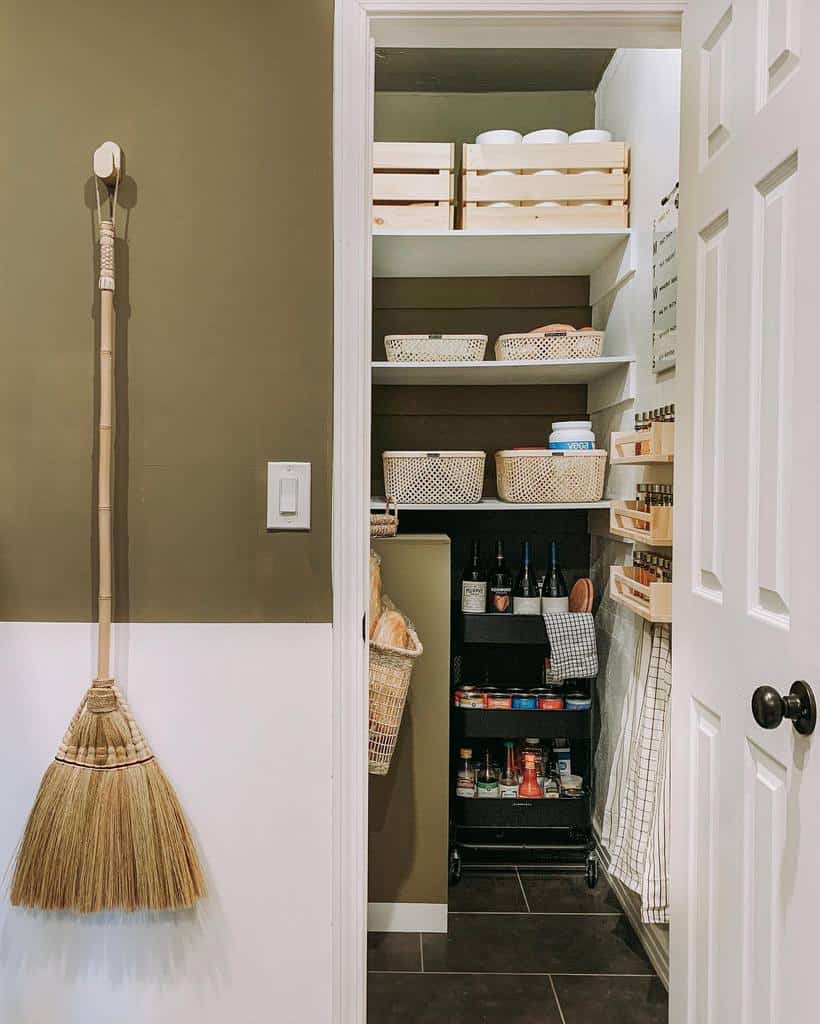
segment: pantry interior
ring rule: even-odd
[[[397,746],[388,774],[370,778],[369,923],[372,933],[444,933],[459,886],[474,867],[484,873],[558,868],[556,879],[580,877],[594,887],[599,869],[606,878],[609,852],[602,840],[610,785],[640,642],[648,623],[669,624],[672,603],[654,591],[651,609],[631,590],[613,591],[612,566],[631,566],[637,552],[671,557],[671,517],[653,519],[651,537],[640,517],[617,517],[613,503],[634,501],[639,485],[673,485],[674,429],[667,420],[676,400],[674,360],[653,350],[653,242],[666,197],[674,205],[678,173],[680,53],[675,49],[502,49],[380,46],[375,53],[375,142],[452,144],[453,167],[438,169],[453,197],[432,205],[401,204],[394,220],[380,202],[373,206],[371,511],[385,510],[384,452],[486,452],[480,501],[399,500],[398,536],[372,541],[381,560],[384,589],[417,628],[424,650],[415,667]],[[543,575],[553,541],[568,588],[580,579],[592,580],[598,665],[596,678],[563,687],[591,697],[591,709],[553,711],[562,721],[523,726],[518,711],[501,727],[495,717],[454,706],[456,689],[473,684],[541,688],[546,647],[543,622],[534,616],[461,614],[461,578],[476,540],[486,568],[500,540],[514,578],[524,541],[530,542],[534,570]],[[626,198],[603,206],[498,207],[498,222],[481,220],[484,205],[462,204],[482,175],[462,173],[478,134],[492,129],[581,131],[599,128],[627,147]],[[488,750],[503,769],[504,741],[539,737],[545,749],[563,738],[586,795],[573,804],[560,799],[513,811],[476,800],[465,819],[454,791],[459,750],[467,745],[479,760]],[[592,500],[504,500],[499,496],[495,452],[545,447],[554,422],[590,420],[596,449],[607,453],[603,493]],[[604,332],[602,353],[593,357],[498,360],[493,345],[501,335],[523,335],[550,323]],[[484,359],[437,364],[434,359],[389,360],[384,337],[419,334],[487,335]],[[664,984],[668,974],[668,927],[642,920],[640,895],[616,879],[609,879],[613,893]],[[640,436],[652,439],[634,444],[635,417],[665,408],[667,422]],[[549,217],[555,210],[578,215],[556,223]],[[536,824],[545,830],[532,840],[526,830]],[[499,914],[497,941],[503,943],[504,916]],[[526,217],[535,207],[548,226]]]

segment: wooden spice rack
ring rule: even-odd
[[[675,423],[655,422],[648,429],[639,431],[615,432],[611,436],[610,465],[629,464],[673,463],[674,459]]]
[[[672,619],[672,583],[666,582],[640,583],[635,575],[636,571],[630,566],[612,566],[610,570],[610,596],[617,603],[626,607],[646,620],[653,623],[670,623]]]
[[[372,220],[374,231],[402,229],[415,231],[452,229],[454,217],[454,171],[455,147],[453,143],[375,142],[373,154],[373,215]]]
[[[671,546],[673,542],[673,508],[669,506],[652,507],[648,513],[637,509],[638,501],[629,501],[614,501],[610,510],[610,532],[615,535],[650,546]]]
[[[621,142],[579,144],[489,145],[464,144],[462,161],[460,215],[462,229],[533,229],[565,230],[627,228],[629,221],[629,147]],[[487,206],[483,203],[515,203],[508,207]],[[487,173],[500,170],[515,172],[504,176]],[[537,171],[557,171],[562,173],[538,175]],[[560,203],[565,205],[539,206],[544,202]]]

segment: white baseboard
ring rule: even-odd
[[[596,825],[593,830],[600,866],[606,876],[610,886],[665,988],[669,990],[669,926],[644,923],[641,919],[639,895],[626,887],[619,879],[609,874],[609,857],[601,842],[600,834]]]
[[[430,932],[447,933],[447,904],[410,903],[368,903],[368,931],[377,932]]]

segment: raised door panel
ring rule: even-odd
[[[700,143],[701,167],[723,148],[730,138],[731,56],[731,41],[732,9],[730,6],[723,14],[703,44],[701,55],[701,120]]]
[[[751,740],[747,744],[745,772],[744,816],[745,822],[744,865],[745,898],[743,904],[743,1024],[788,1024],[780,1019],[778,1011],[781,966],[780,939],[784,925],[783,853],[787,845],[787,817],[786,813],[787,771],[782,764]]]
[[[692,900],[688,923],[689,961],[688,1024],[717,1024],[718,989],[721,973],[718,948],[720,901],[719,894],[720,764],[721,724],[719,716],[697,700],[693,700],[691,708],[690,749],[689,773],[690,777],[691,811],[689,842],[689,890]]]
[[[693,560],[693,587],[696,594],[723,603],[723,571],[726,517],[724,500],[726,435],[725,430],[726,405],[725,384],[727,315],[727,260],[729,221],[728,214],[724,213],[700,232],[697,242],[697,311],[694,368],[694,456],[693,490],[694,507],[692,548]]]
[[[781,87],[797,68],[799,64],[800,8],[799,0],[760,0],[758,15],[759,19],[758,90],[758,106],[763,106],[774,93]]]
[[[755,192],[755,237],[752,282],[751,395],[749,505],[751,520],[749,551],[749,604],[751,613],[772,624],[788,629],[790,619],[789,574],[793,540],[789,531],[792,447],[800,439],[793,437],[792,375],[793,371],[793,287],[796,227],[794,215],[798,157],[794,154],[757,185]]]

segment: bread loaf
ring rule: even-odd
[[[410,645],[409,635],[406,621],[403,615],[397,610],[385,609],[379,617],[374,635],[371,637],[374,643],[381,646],[408,649]]]
[[[547,334],[570,333],[575,332],[575,328],[571,325],[555,323],[541,326],[536,328],[529,332],[531,334]]]
[[[370,585],[369,608],[369,638],[373,638],[382,609],[382,597],[381,560],[378,554],[371,550],[370,555]]]

